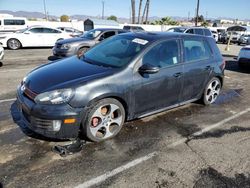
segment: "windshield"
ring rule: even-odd
[[[185,28],[180,28],[176,27],[178,28],[172,28],[167,31],[172,32],[178,32],[182,33],[187,29]]]
[[[83,59],[87,62],[103,66],[114,67],[118,67],[116,68],[122,67],[128,65],[131,60],[137,56],[148,44],[148,41],[143,39],[136,38],[133,36],[120,35],[107,39],[101,43],[84,54]]]
[[[91,30],[86,33],[85,33],[80,37],[83,38],[94,39],[95,38],[103,31],[95,29],[93,30]]]

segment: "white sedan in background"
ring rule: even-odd
[[[241,49],[238,56],[238,63],[240,67],[244,65],[247,65],[247,63],[250,67],[250,45],[246,46],[242,48]]]
[[[25,29],[12,33],[0,35],[0,43],[4,46],[2,47],[7,47],[10,49],[14,50],[18,49],[22,47],[53,47],[56,42],[57,41],[63,39],[71,38],[70,34],[60,30],[42,26],[32,26],[34,27],[29,27]]]

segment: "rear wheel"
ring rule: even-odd
[[[203,102],[205,105],[209,105],[215,102],[218,97],[220,93],[221,87],[221,81],[217,78],[215,77],[211,79],[208,83],[204,91],[203,96]]]
[[[21,44],[19,40],[12,38],[13,39],[9,39],[7,42],[7,46],[9,49],[16,50],[20,48],[21,48]]]
[[[87,116],[84,122],[83,126],[83,130],[84,136],[91,140],[91,141],[98,142],[111,138],[117,135],[121,129],[124,123],[125,119],[125,111],[123,106],[120,102],[115,99],[109,98],[105,99],[103,99],[97,102],[89,108],[89,111],[87,112]]]

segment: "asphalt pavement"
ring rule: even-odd
[[[227,61],[225,76],[225,83],[221,94],[216,103],[210,106],[204,106],[198,102],[138,120],[127,122],[119,134],[114,138],[101,143],[87,143],[81,152],[66,157],[62,157],[51,151],[52,147],[65,142],[54,142],[35,139],[33,134],[28,134],[23,128],[14,123],[11,117],[10,110],[15,100],[15,91],[17,86],[28,72],[39,65],[47,63],[51,52],[50,48],[27,49],[15,51],[6,50],[5,60],[0,68],[0,153],[0,186],[7,187],[92,187],[154,187],[158,188],[165,187],[193,187],[197,188],[214,187],[229,187],[250,188],[250,83],[250,68],[239,69],[235,58],[239,51],[240,47],[231,44],[230,52],[224,51],[225,44],[219,46]]]

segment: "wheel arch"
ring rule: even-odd
[[[129,110],[127,101],[121,96],[118,94],[106,94],[96,97],[89,102],[87,106],[88,108],[90,107],[98,101],[109,98],[114,99],[120,102],[122,105],[125,111],[125,120],[127,120],[129,114]]]

